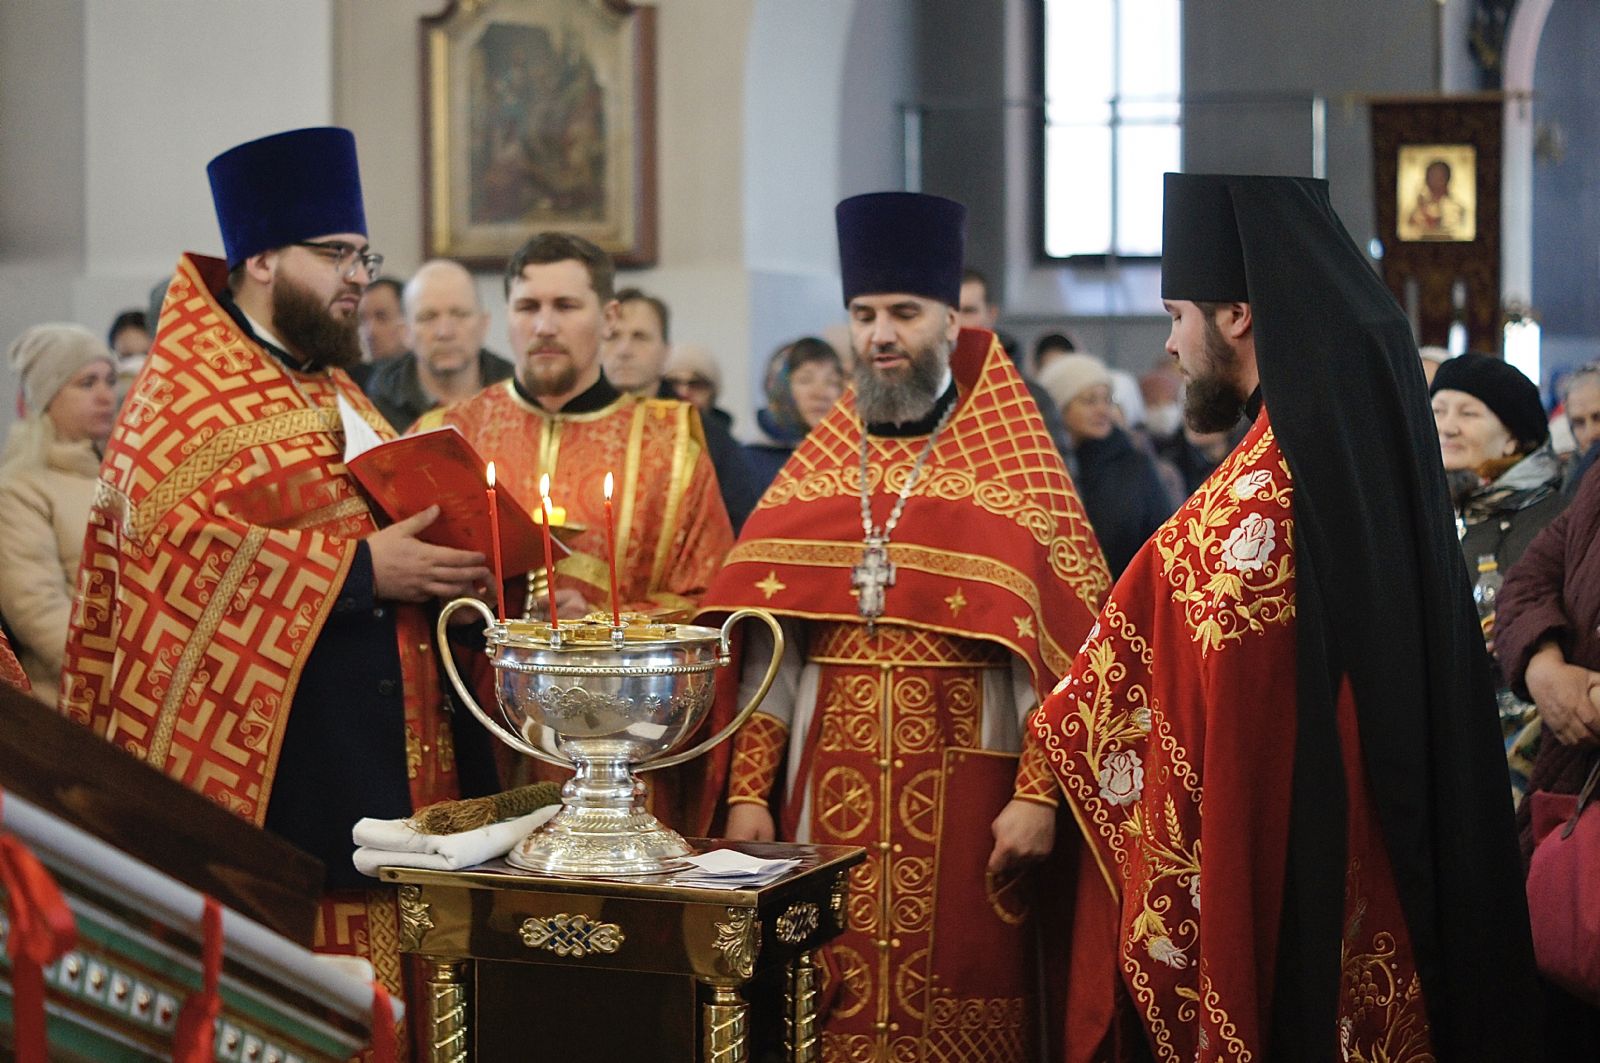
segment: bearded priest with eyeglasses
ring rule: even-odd
[[[144,761],[324,861],[328,875],[315,947],[324,952],[367,955],[390,990],[401,990],[395,898],[353,870],[351,828],[360,817],[401,818],[429,802],[493,789],[492,755],[474,723],[455,731],[442,699],[425,602],[487,589],[491,579],[483,557],[418,540],[437,507],[383,528],[343,463],[345,418],[359,418],[385,439],[394,433],[345,371],[359,361],[357,302],[382,260],[369,248],[354,138],[346,129],[312,128],[277,134],[229,149],[207,165],[227,259],[185,254],[169,286],[153,345],[110,437],[86,537],[63,675],[60,709]]]
[[[1027,715],[1069,665],[1109,587],[1109,574],[1083,509],[1029,392],[992,332],[958,326],[966,209],[952,200],[922,194],[880,193],[848,198],[836,208],[841,270],[858,371],[854,387],[796,449],[754,511],[701,607],[713,617],[745,605],[779,614],[789,639],[772,693],[735,738],[728,788],[728,837],[866,846],[867,858],[851,876],[847,931],[819,953],[825,970],[821,1020],[822,1057],[830,1059],[952,1059],[988,1063],[1052,1058],[1036,1036],[1049,998],[1039,978],[1040,932],[1054,915],[1028,867],[1049,856],[1057,827],[1058,795],[1041,750],[1024,748]],[[761,676],[772,650],[753,639],[744,653],[746,685]]]

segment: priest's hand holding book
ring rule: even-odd
[[[432,505],[412,516],[390,525],[367,538],[372,560],[375,593],[378,598],[406,602],[420,602],[436,598],[482,595],[494,582],[483,554],[425,542],[418,536],[439,518],[440,506]]]
[[[493,605],[502,590],[488,563],[491,544],[504,550],[499,560],[505,575],[514,578],[544,566],[544,551],[536,524],[509,491],[500,490],[495,514],[486,506],[486,465],[453,425],[384,441],[346,402],[339,407],[345,435],[345,465],[381,512],[396,522],[369,537],[377,596],[409,603],[474,595]],[[551,550],[558,559],[571,551],[557,541]],[[499,527],[499,542],[493,540],[491,528]],[[459,613],[462,622],[470,622],[470,613]]]

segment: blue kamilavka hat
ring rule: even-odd
[[[905,293],[936,299],[953,306],[959,305],[964,258],[966,207],[958,202],[924,193],[884,192],[860,195],[843,200],[835,207],[844,303],[861,294]]]
[[[367,233],[354,135],[348,130],[332,126],[291,130],[238,145],[214,158],[206,165],[228,265],[231,270],[252,255],[314,237],[338,233]]]

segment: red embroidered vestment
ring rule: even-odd
[[[1296,717],[1295,526],[1290,475],[1264,411],[1241,444],[1147,544],[1122,576],[1072,667],[1033,721],[1090,853],[1078,870],[1100,882],[1079,884],[1078,927],[1100,918],[1114,923],[1115,933],[1085,932],[1074,941],[1067,1060],[1106,1059],[1119,1008],[1132,1004],[1157,1059],[1242,1061],[1265,1059],[1285,864]],[[1337,707],[1348,804],[1345,934],[1338,1029],[1325,1032],[1331,1059],[1417,1063],[1433,1059],[1426,1016],[1389,865],[1365,784],[1353,700],[1346,680]]]

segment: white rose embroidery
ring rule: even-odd
[[[1228,567],[1240,572],[1260,570],[1265,566],[1275,546],[1275,521],[1256,512],[1247,515],[1230,534],[1222,547],[1222,560]]]
[[[1099,792],[1102,798],[1114,805],[1125,806],[1137,801],[1142,794],[1144,771],[1140,757],[1135,751],[1125,750],[1111,753],[1105,758],[1098,772]]]
[[[1232,491],[1237,498],[1243,500],[1252,498],[1272,482],[1271,474],[1265,470],[1258,469],[1237,478],[1232,486]]]
[[[1100,635],[1101,629],[1098,619],[1092,626],[1079,649],[1079,653],[1081,654],[1097,641]]]
[[[1189,966],[1186,954],[1167,937],[1163,936],[1152,937],[1147,947],[1148,953],[1152,959],[1166,964],[1175,969],[1181,970]]]
[[[1190,877],[1189,886],[1189,891],[1192,904],[1196,912],[1201,911],[1200,879],[1198,874],[1195,874]]]

